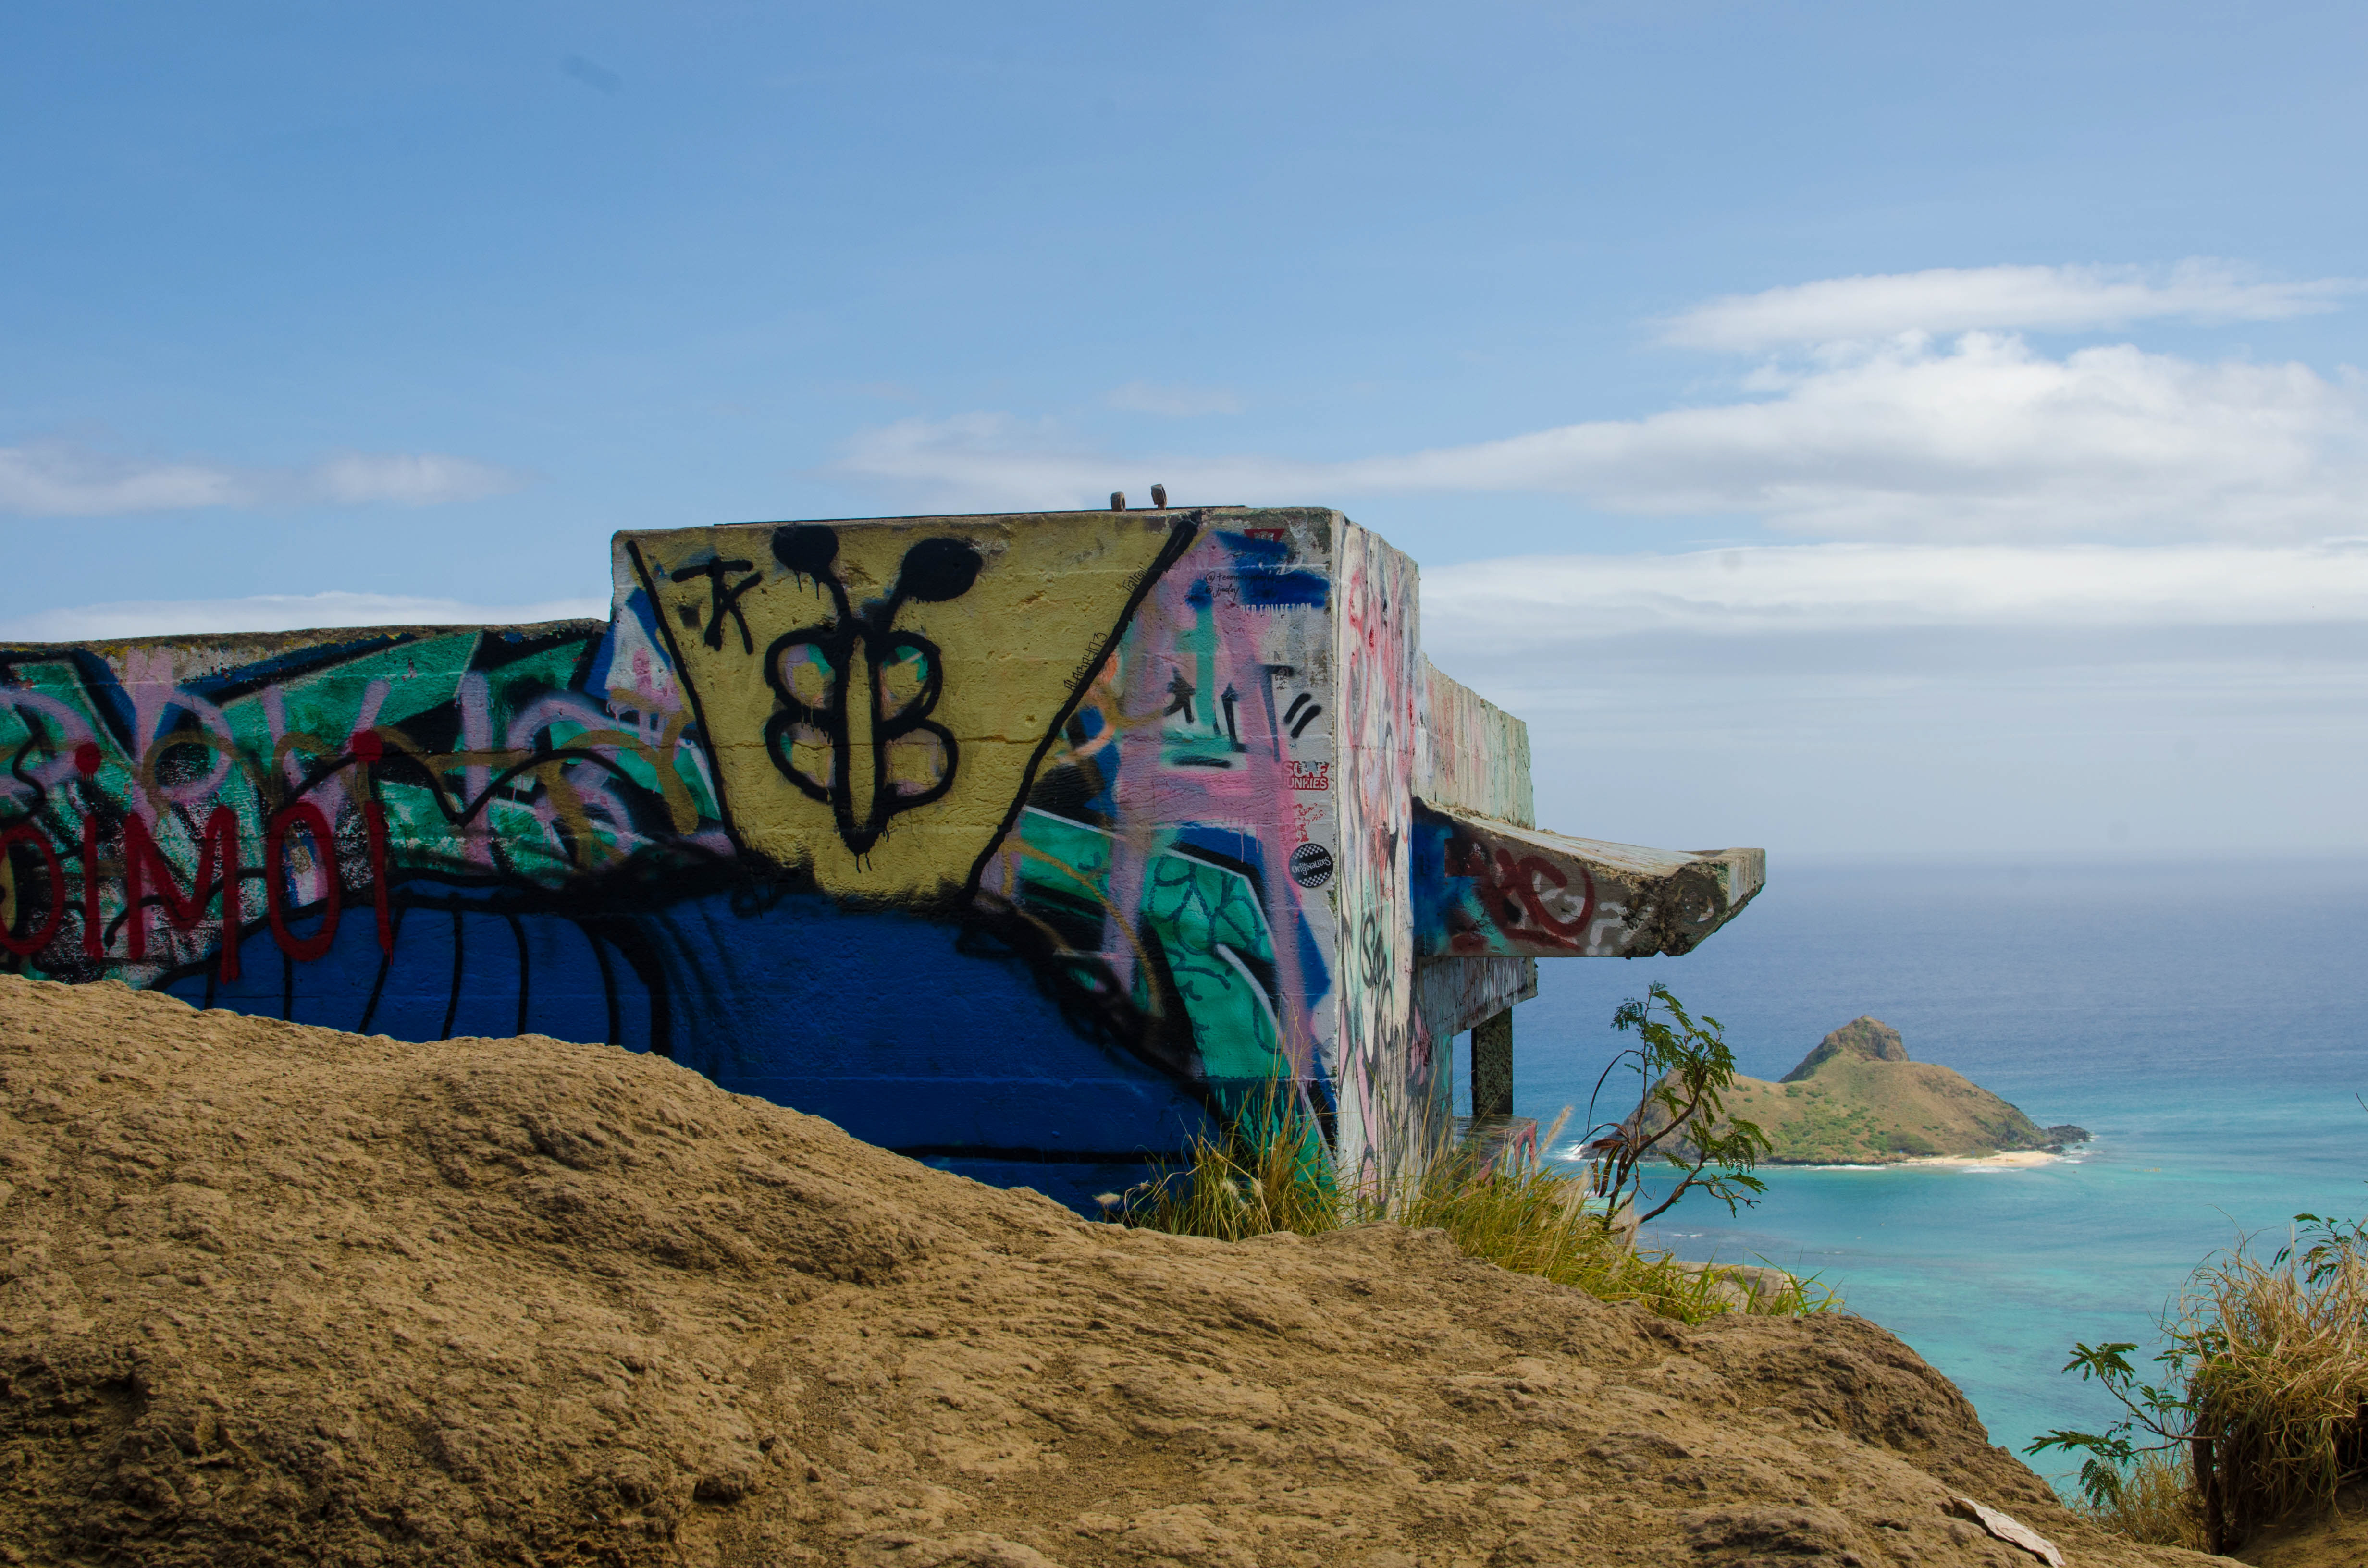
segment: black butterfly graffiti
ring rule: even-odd
[[[832,528],[795,524],[775,530],[771,550],[781,565],[828,590],[837,611],[832,622],[785,632],[766,650],[764,672],[781,705],[766,725],[767,748],[776,767],[809,797],[832,806],[840,838],[855,855],[868,854],[895,814],[940,799],[953,785],[959,753],[953,733],[929,718],[941,695],[944,675],[939,648],[924,636],[894,631],[894,621],[907,601],[945,602],[968,593],[984,563],[978,551],[962,540],[943,537],[923,540],[907,549],[889,595],[856,610],[833,568],[840,542]]]

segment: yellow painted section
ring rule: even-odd
[[[845,589],[853,619],[866,627],[836,669],[816,650],[842,623],[837,600],[822,582],[777,561],[771,524],[623,535],[708,734],[724,819],[743,848],[789,870],[809,870],[825,892],[893,903],[960,892],[1026,789],[1030,767],[1073,698],[1089,679],[1133,597],[1171,538],[1167,518],[1115,513],[867,522],[838,528],[829,571]],[[917,797],[951,772],[941,797],[894,812],[865,853],[848,843],[838,804],[814,798],[791,775],[828,787],[839,742],[814,726],[794,726],[768,740],[767,726],[789,710],[767,673],[769,653],[780,688],[803,704],[827,706],[844,692],[848,766],[842,807],[862,822],[882,790]],[[939,688],[931,699],[926,655],[876,631],[911,549],[928,540],[955,540],[977,552],[976,579],[956,597],[904,599],[884,629],[934,644]],[[718,595],[708,574],[672,580],[712,562],[747,563],[723,576],[729,585],[759,577],[730,602],[720,639],[710,637]],[[871,745],[899,718],[926,718],[929,726]]]

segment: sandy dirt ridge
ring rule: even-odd
[[[1608,1563],[2031,1564],[1948,1509],[1960,1492],[2037,1528],[2078,1565],[2203,1563],[2191,1553],[2118,1543],[2079,1523],[1984,1432],[1960,1392],[1882,1329],[1857,1319],[1734,1319],[1694,1330],[1460,1257],[1440,1235],[1387,1227],[1232,1245],[1086,1223],[1047,1200],[936,1173],[651,1057],[536,1039],[412,1045],[211,1012],[120,988],[0,981],[0,1552],[11,1562],[110,1564],[452,1564],[1271,1565]]]

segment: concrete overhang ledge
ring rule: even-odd
[[[1411,869],[1416,952],[1425,957],[1528,956],[1541,957],[1678,955],[1688,952],[1741,911],[1765,882],[1766,855],[1759,847],[1678,852],[1572,837],[1417,800]]]

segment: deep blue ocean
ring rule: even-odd
[[[2131,1340],[2156,1348],[2155,1320],[2197,1262],[2248,1232],[2271,1249],[2286,1240],[2294,1213],[2368,1213],[2368,1028],[2361,974],[2368,951],[2368,859],[2348,857],[2308,862],[1989,866],[1774,865],[1769,888],[1728,927],[1683,959],[1541,960],[1539,998],[1516,1012],[1516,1109],[1544,1122],[1575,1103],[1571,1148],[1596,1077],[1623,1040],[1608,1027],[1617,1003],[1660,981],[1694,1011],[1716,1015],[1745,1074],[1780,1077],[1828,1031],[1865,1013],[1899,1028],[1911,1057],[1952,1066],[2045,1125],[2075,1122],[2096,1135],[2076,1156],[2033,1169],[1772,1169],[1761,1203],[1732,1219],[1719,1203],[1691,1196],[1645,1236],[1688,1258],[1760,1260],[1818,1276],[1859,1312],[1897,1334],[1967,1392],[1996,1440],[2016,1449],[2050,1426],[2101,1425],[2112,1409],[2100,1392],[2060,1371],[2074,1341]],[[2077,1464],[2044,1455],[2032,1466],[2060,1479]]]

